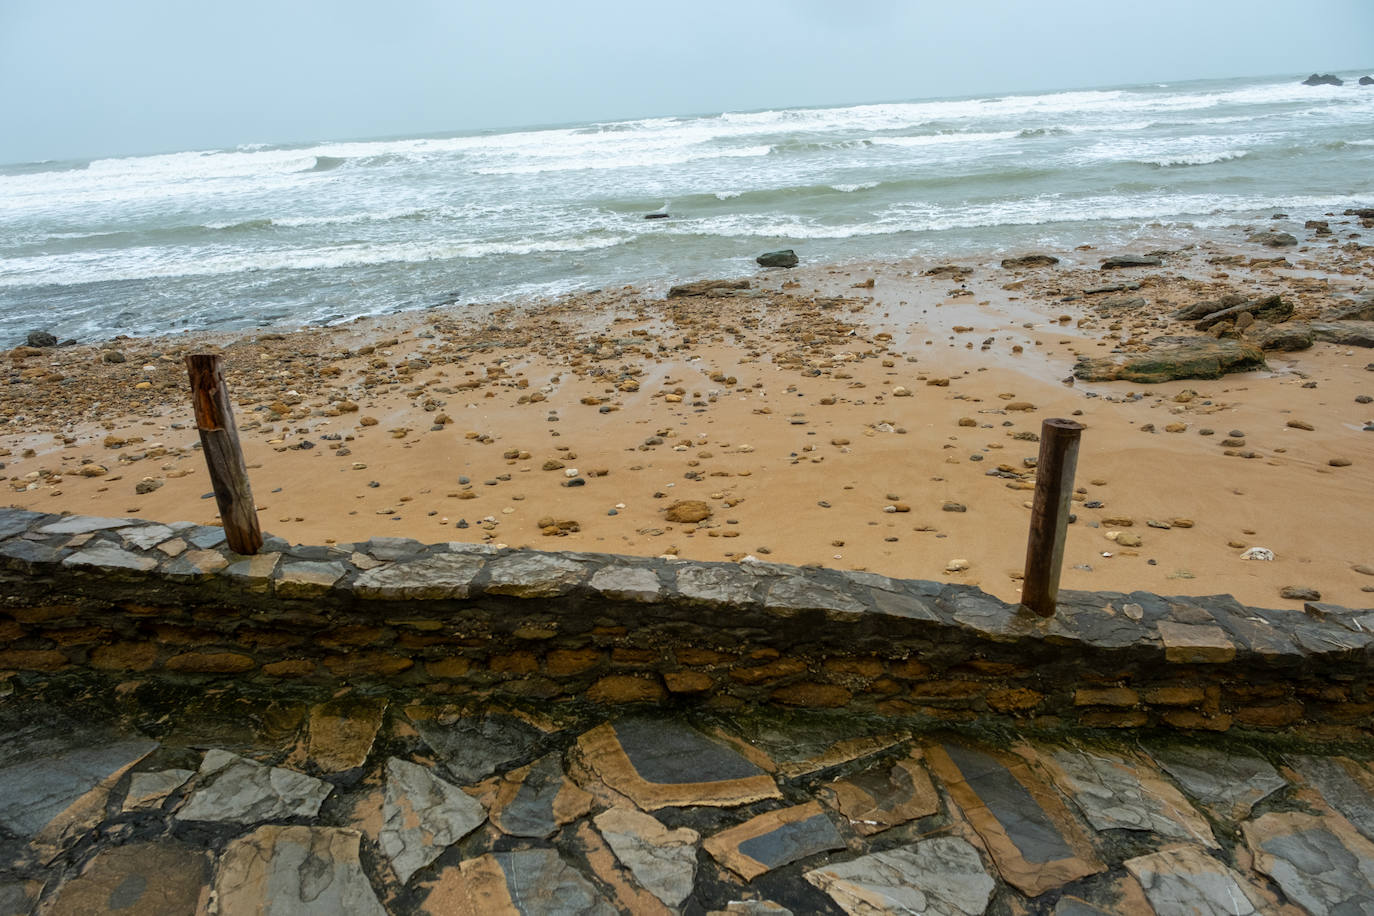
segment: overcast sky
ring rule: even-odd
[[[0,163],[232,146],[242,143],[354,138],[633,117],[996,93],[1219,77],[1374,69],[1374,0],[1326,0],[1312,7],[1293,0],[1159,0],[1138,4],[1082,0],[790,0],[687,0],[671,3],[606,0],[506,0],[483,3],[433,0],[246,0],[218,3],[158,0],[0,0]]]

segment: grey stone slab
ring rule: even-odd
[[[1273,878],[1288,898],[1315,916],[1339,916],[1374,913],[1374,845],[1355,832],[1343,839],[1330,829],[1337,821],[1296,812],[1267,814],[1245,825],[1245,835],[1254,854],[1257,869]]]
[[[75,876],[68,879],[44,907],[44,916],[86,916],[109,913],[137,916],[185,916],[205,912],[209,888],[210,858],[206,852],[171,840],[156,840],[103,849]]]
[[[1236,753],[1197,745],[1148,745],[1146,749],[1152,758],[1190,794],[1223,818],[1238,821],[1245,818],[1256,803],[1287,785],[1282,776],[1266,761],[1257,755]]]
[[[27,563],[32,564],[50,563],[56,560],[60,554],[59,550],[49,545],[19,538],[15,538],[0,543],[0,555]]]
[[[712,740],[684,723],[675,720],[632,717],[613,722],[612,726],[621,747],[639,776],[651,783],[670,785],[740,779],[761,775],[763,770],[723,742]]]
[[[1029,633],[1032,627],[1027,612],[1022,614],[1017,606],[1005,603],[977,589],[951,586],[946,589],[940,600],[949,611],[949,615],[955,621],[994,640],[1009,641]]]
[[[36,900],[34,894],[37,890],[37,886],[31,886],[24,882],[17,881],[11,882],[0,879],[0,916],[31,916],[35,911]]]
[[[613,600],[653,603],[659,600],[663,592],[661,583],[655,571],[651,568],[620,565],[611,565],[598,570],[591,579],[589,585],[591,590]]]
[[[286,560],[282,564],[275,581],[276,593],[284,597],[313,597],[328,591],[342,579],[347,571],[341,563],[332,561]]]
[[[1133,603],[1123,597],[1120,601],[1087,600],[1081,599],[1071,602],[1060,600],[1049,623],[1047,634],[1051,639],[1080,641],[1089,645],[1107,648],[1121,648],[1145,645],[1159,645],[1158,639],[1141,622],[1125,613],[1124,605]]]
[[[559,824],[555,814],[555,802],[564,785],[565,779],[559,755],[551,753],[532,764],[513,797],[501,807],[499,814],[494,810],[492,816],[500,829],[508,835],[541,838],[551,836],[558,828]]]
[[[1213,848],[1217,845],[1210,827],[1173,786],[1156,774],[1141,769],[1121,757],[1104,752],[1094,753],[1060,749],[1048,755],[1059,771],[1061,787],[1097,830],[1124,829],[1153,832],[1168,838],[1191,840]]]
[[[230,843],[219,860],[214,881],[214,890],[219,916],[387,916],[359,861],[360,833],[344,828],[266,825]]]
[[[41,513],[18,509],[0,509],[0,539],[8,538],[26,531],[41,519],[50,517]]]
[[[63,534],[70,535],[90,533],[98,531],[118,529],[140,524],[137,519],[76,516],[68,516],[40,526],[36,530],[43,535],[56,535]]]
[[[170,769],[156,772],[140,772],[131,774],[129,785],[122,806],[122,811],[145,810],[160,808],[169,795],[184,784],[194,775],[196,771],[181,769]]]
[[[790,575],[775,580],[768,589],[764,602],[765,608],[776,614],[787,615],[810,610],[826,610],[827,616],[863,614],[867,609],[864,604],[853,595],[840,588],[805,575]]]
[[[157,560],[153,557],[131,552],[109,544],[99,544],[76,551],[62,561],[62,565],[70,568],[83,567],[93,567],[112,570],[122,570],[146,572],[156,568]]]
[[[945,744],[943,749],[958,768],[965,781],[997,821],[1026,862],[1040,864],[1075,857],[1075,852],[1062,835],[1057,827],[1026,788],[998,761],[990,756],[956,744]]]
[[[415,872],[427,866],[450,846],[480,826],[487,818],[480,803],[457,787],[438,778],[425,767],[393,757],[387,761],[383,813],[384,823],[379,835],[379,846],[388,857],[402,884],[407,883]]]
[[[175,532],[169,526],[158,524],[152,524],[122,529],[119,533],[125,546],[132,549],[147,550],[174,536]]]
[[[683,565],[676,570],[676,580],[678,593],[689,600],[720,604],[741,606],[753,603],[753,593],[758,580],[755,576],[734,566],[698,564]]]
[[[420,720],[413,723],[421,736],[440,758],[446,771],[461,785],[471,784],[490,775],[506,765],[533,754],[543,736],[539,730],[517,717],[497,713],[479,717],[462,718],[446,725],[430,720]]]
[[[804,877],[809,883],[828,894],[845,912],[854,916],[976,916],[986,911],[996,887],[974,847],[964,839],[951,837],[937,837],[908,845],[870,854],[845,862],[832,864],[806,872]]]
[[[817,813],[803,819],[783,824],[772,830],[739,843],[737,848],[740,853],[773,869],[780,867],[809,856],[845,847],[844,843],[830,818],[823,813]]]
[[[695,880],[699,834],[688,828],[669,829],[651,815],[626,807],[614,807],[596,816],[594,823],[619,860],[630,870],[638,883],[669,907],[678,907],[692,892]]]
[[[871,588],[869,595],[877,612],[891,616],[924,621],[940,621],[944,619],[934,598],[914,594],[904,591],[889,591],[885,589]]]
[[[229,559],[218,550],[191,550],[165,562],[161,569],[162,575],[175,579],[191,580],[209,576],[229,566]]]
[[[530,552],[516,552],[490,560],[488,567],[488,578],[485,590],[489,593],[525,598],[552,597],[567,594],[580,584],[586,575],[584,564],[559,556]]]
[[[1338,757],[1296,756],[1289,761],[1302,778],[1318,790],[1326,802],[1345,817],[1369,839],[1374,840],[1374,774],[1352,760]]]
[[[1155,912],[1161,914],[1195,914],[1199,916],[1255,916],[1262,911],[1257,904],[1259,897],[1254,887],[1243,877],[1221,862],[1209,856],[1199,847],[1180,844],[1163,849],[1158,852],[1126,861],[1124,866],[1138,880]]]
[[[213,749],[205,754],[197,774],[195,787],[175,817],[182,821],[230,822],[250,825],[270,820],[315,816],[332,789],[330,784],[298,772],[278,767],[270,767],[223,750]]]
[[[77,739],[89,743],[10,763],[0,768],[0,827],[22,837],[33,837],[81,797],[114,774],[138,761],[157,747],[157,743],[146,739],[101,739],[97,736],[85,736]]]
[[[254,590],[267,590],[283,555],[278,552],[261,552],[256,555],[232,563],[223,570],[222,575],[231,580],[235,580],[240,584]]]
[[[399,560],[415,556],[423,550],[425,545],[415,539],[396,537],[373,537],[359,547],[362,550],[379,560]]]
[[[359,597],[382,599],[423,599],[468,598],[472,581],[486,563],[481,558],[459,554],[441,553],[414,560],[393,562],[364,572],[355,580],[353,590]]]
[[[181,533],[181,537],[193,546],[199,549],[213,549],[226,541],[226,536],[222,527],[197,525],[187,529]]]
[[[614,916],[617,912],[600,894],[588,880],[562,860],[554,849],[533,849],[529,850],[493,854],[505,876],[507,890],[516,909],[523,916]]]

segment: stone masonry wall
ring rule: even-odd
[[[1374,718],[1374,612],[1310,603],[1301,610],[1249,609],[1228,596],[1166,598],[1147,593],[1065,592],[1056,617],[1044,622],[975,588],[869,574],[748,562],[736,564],[499,549],[460,543],[429,545],[391,537],[329,547],[292,546],[275,537],[253,558],[230,553],[220,528],[0,510],[0,673],[89,670],[110,676],[361,686],[481,697],[602,704],[694,702],[724,708],[746,704],[829,708],[942,723],[994,719],[1039,727],[1162,727],[1199,730],[1286,729],[1338,740],[1367,740]]]

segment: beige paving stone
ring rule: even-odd
[[[706,839],[702,847],[721,863],[750,881],[767,872],[803,858],[826,851],[844,848],[844,841],[818,802],[811,802],[764,813]]]
[[[89,916],[100,913],[127,913],[131,916],[198,916],[207,913],[209,899],[210,855],[169,839],[110,848],[96,855],[77,877],[67,881],[44,910],[45,916]]]
[[[362,767],[370,753],[383,720],[387,704],[385,700],[354,697],[344,697],[311,707],[308,725],[308,757],[322,773],[337,773]]]
[[[891,764],[877,765],[845,779],[825,784],[819,793],[844,816],[859,834],[871,835],[920,817],[936,813],[939,808],[938,796],[928,773],[920,761],[921,755],[917,753]]]
[[[1236,653],[1235,644],[1220,627],[1212,625],[1187,624],[1164,620],[1157,623],[1158,630],[1165,647],[1166,659],[1171,662],[1187,664],[1206,663],[1224,663],[1234,660]]]

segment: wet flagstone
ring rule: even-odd
[[[329,773],[343,772],[361,767],[367,759],[381,725],[386,707],[386,701],[353,697],[346,697],[313,706],[309,712],[307,757],[320,772]]]
[[[844,848],[845,844],[832,822],[815,801],[761,814],[737,826],[711,836],[702,844],[705,850],[724,865],[749,880],[798,860],[820,853]]]
[[[1254,805],[1287,784],[1274,767],[1257,755],[1226,751],[1198,745],[1175,745],[1166,747],[1150,746],[1146,749],[1157,763],[1182,785],[1184,790],[1207,806],[1220,817],[1236,821],[1244,819]]]
[[[1210,916],[1249,916],[1264,911],[1265,896],[1257,886],[1223,863],[1209,856],[1201,847],[1177,843],[1150,855],[1128,860],[1124,865],[1140,883],[1149,902],[1158,914],[1204,914]]]
[[[1267,814],[1245,824],[1243,828],[1247,843],[1255,855],[1255,868],[1273,878],[1289,898],[1315,916],[1332,916],[1349,913],[1374,913],[1374,844],[1352,830],[1334,825],[1330,819],[1294,812]]]
[[[733,722],[731,728],[750,746],[758,749],[767,755],[778,773],[789,778],[810,774],[879,753],[900,743],[910,737],[909,732],[888,729],[872,734],[855,734],[864,727],[849,719],[816,724],[808,729],[805,737],[799,739],[794,729],[753,719]]]
[[[594,798],[564,776],[561,755],[549,754],[530,765],[513,770],[497,780],[483,800],[489,810],[492,821],[504,834],[535,838],[549,837],[561,827],[591,812]]]
[[[680,721],[669,719],[626,718],[598,726],[578,738],[578,747],[593,770],[612,788],[633,800],[639,807],[650,810],[671,806],[698,805],[731,807],[782,796],[774,780],[758,766],[723,741],[710,738]]]
[[[328,783],[288,769],[269,766],[217,749],[206,752],[196,776],[196,786],[175,816],[182,821],[227,821],[248,824],[271,820],[316,815],[332,788]]]
[[[489,715],[465,717],[449,722],[423,717],[414,718],[414,726],[421,736],[440,758],[445,768],[454,780],[461,785],[471,784],[491,775],[506,764],[528,757],[538,745],[544,733],[524,719],[508,714],[495,713]]]
[[[111,848],[97,855],[77,877],[65,883],[44,916],[89,916],[102,913],[122,913],[131,916],[185,916],[207,912],[210,858],[207,853],[172,841],[156,841]]]
[[[384,916],[385,912],[362,868],[359,856],[360,833],[342,828],[265,825],[231,843],[221,857],[215,873],[214,890],[220,916]]]
[[[0,828],[24,837],[36,836],[62,813],[151,752],[156,746],[155,742],[140,738],[109,741],[102,741],[95,735],[73,736],[77,744],[46,755],[19,760],[0,766]],[[23,744],[10,746],[11,751],[22,752]]]
[[[455,912],[480,916],[487,914],[518,914],[532,916],[617,916],[617,912],[587,879],[561,859],[556,849],[541,848],[488,854],[461,862],[459,876],[452,876],[453,869],[446,870],[445,877],[427,901],[428,910],[436,914]],[[455,905],[453,909],[440,909],[434,896],[442,891]]]
[[[1345,757],[1321,757],[1303,755],[1293,758],[1292,763],[1301,777],[1316,788],[1327,803],[1337,810],[1368,838],[1374,841],[1374,772],[1367,766]]]
[[[596,816],[593,823],[614,852],[617,859],[629,869],[638,883],[668,906],[676,907],[682,903],[692,891],[696,869],[696,845],[700,838],[698,833],[688,828],[670,830],[650,815],[628,808],[612,808]]]
[[[155,809],[161,807],[169,795],[186,783],[196,772],[192,770],[176,769],[154,772],[138,772],[131,775],[128,789],[122,804],[122,810],[126,812],[143,809]]]
[[[826,784],[819,790],[823,798],[832,803],[859,834],[871,835],[918,818],[935,814],[939,808],[938,796],[929,776],[917,756],[874,766],[843,780]]]
[[[867,855],[842,863],[833,864],[806,872],[806,880],[827,893],[847,913],[857,916],[898,916],[902,914],[928,914],[932,916],[975,916],[985,911],[996,888],[976,849],[965,840],[951,837],[937,837],[909,845]]]
[[[929,747],[926,760],[987,846],[1004,879],[1031,897],[1104,869],[1091,846],[1054,790],[1031,771],[1025,760],[1006,753],[977,750],[957,743]]]
[[[392,757],[386,764],[386,787],[383,808],[383,825],[377,841],[403,884],[409,881],[414,872],[430,864],[448,847],[481,825],[487,817],[480,803],[452,785],[436,777],[424,767]]]

